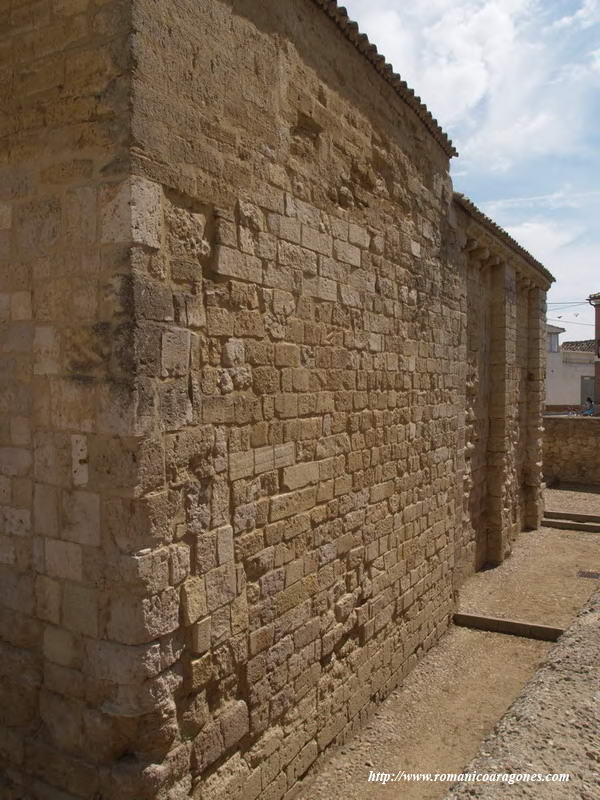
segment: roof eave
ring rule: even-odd
[[[464,211],[519,256],[539,273],[545,280],[549,284],[556,282],[554,276],[535,258],[501,227],[485,214],[467,197],[461,193],[455,192],[453,196],[455,201],[459,204]]]

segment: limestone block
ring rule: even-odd
[[[333,245],[333,249],[334,257],[352,266],[357,267],[361,267],[361,252],[359,248],[347,242],[339,240],[334,240]]]
[[[194,755],[197,760],[199,769],[203,770],[216,761],[225,749],[223,741],[221,727],[218,721],[212,721],[205,726],[196,738],[194,742]]]
[[[262,315],[254,310],[249,311],[239,311],[234,318],[234,334],[238,337],[248,337],[265,338],[265,326],[263,320]]]
[[[131,226],[131,185],[129,180],[117,183],[108,183],[101,186],[99,191],[100,235],[100,240],[103,244],[124,243],[130,242],[132,233]]]
[[[68,240],[79,245],[88,245],[94,242],[96,235],[96,226],[97,216],[96,212],[97,194],[95,186],[82,186],[71,190],[66,193],[63,212],[64,233]]]
[[[160,248],[162,235],[162,190],[161,186],[140,176],[133,176],[131,180],[131,215],[132,241],[153,248]]]
[[[35,375],[54,375],[59,373],[60,351],[60,345],[58,332],[55,328],[48,326],[35,327],[34,333],[33,348],[34,361],[33,370]]]
[[[54,196],[31,200],[27,203],[19,205],[15,210],[13,225],[16,237],[16,243],[20,253],[37,257],[49,252],[56,244],[61,233],[61,206],[59,198]]]
[[[56,578],[62,578],[78,582],[82,580],[83,576],[82,550],[79,544],[48,538],[45,541],[45,565],[48,576]]]
[[[283,480],[282,487],[291,491],[312,484],[317,483],[319,479],[319,465],[315,462],[310,463],[301,463],[284,469],[283,474]]]
[[[245,632],[248,628],[249,621],[247,597],[245,592],[240,594],[232,601],[230,609],[231,613],[231,629],[234,636]]]
[[[190,547],[186,544],[175,544],[170,547],[169,558],[168,580],[174,585],[179,585],[189,576],[191,564],[191,554]]]
[[[37,575],[35,582],[36,615],[41,619],[58,625],[60,621],[61,605],[61,586],[59,582],[44,575]]]
[[[235,249],[220,245],[216,247],[214,270],[217,274],[242,280],[258,284],[262,284],[262,261],[254,256],[247,253],[243,253]]]
[[[8,535],[17,536],[29,536],[31,533],[31,513],[29,509],[17,508],[13,508],[6,506],[2,510],[4,518],[4,533]]]
[[[180,376],[185,375],[189,372],[190,350],[190,332],[186,330],[172,328],[163,332],[162,339],[161,357],[162,373],[163,377],[172,376]]]
[[[306,225],[302,225],[302,239],[301,241],[302,247],[309,249],[327,256],[331,255],[332,251],[332,238],[330,234],[320,232]]]
[[[274,445],[274,467],[277,468],[285,467],[294,464],[296,453],[295,445],[292,441],[287,443]]]
[[[206,585],[206,595],[208,612],[211,612],[225,604],[231,602],[234,598],[236,594],[236,578],[235,569],[232,563],[228,563],[211,570],[205,575]]]
[[[194,659],[190,662],[190,689],[194,691],[198,691],[205,687],[213,678],[214,672],[214,668],[211,653],[207,653],[200,658]]]
[[[71,435],[72,457],[72,477],[74,486],[85,486],[88,481],[88,461],[87,440],[85,436],[79,435]]]
[[[177,559],[174,555],[170,557],[170,552],[166,547],[154,550],[149,549],[138,554],[124,554],[119,557],[116,567],[117,582],[120,587],[126,587],[128,591],[137,594],[159,594],[168,587],[171,575],[178,577],[171,563]],[[171,548],[171,553],[180,553],[181,549],[187,550],[185,546],[177,547],[176,545]],[[172,584],[177,584],[178,580],[173,580]],[[178,566],[180,569],[179,560],[177,557]]]
[[[224,709],[220,717],[220,721],[224,744],[226,748],[231,747],[239,742],[249,731],[249,719],[248,708],[245,702],[239,701],[230,705]]]
[[[10,230],[11,226],[12,216],[12,208],[11,204],[3,201],[0,205],[0,230],[5,231]]]
[[[232,314],[226,309],[215,307],[209,307],[206,312],[207,318],[207,325],[209,336],[227,336],[229,337],[233,335],[233,328],[234,320]]]
[[[232,367],[243,365],[245,361],[245,345],[243,340],[237,339],[232,339],[223,344],[222,355],[223,366]]]
[[[231,526],[228,525],[216,530],[217,542],[217,549],[219,565],[223,565],[234,561],[234,549],[233,530]]]
[[[8,322],[10,319],[11,295],[7,293],[0,293],[0,322]]]
[[[133,298],[137,316],[139,320],[153,320],[161,322],[172,322],[174,318],[173,293],[170,288],[157,281],[151,279],[134,272],[133,281]]]
[[[44,630],[43,649],[44,657],[50,661],[67,667],[76,666],[76,654],[75,641],[73,635],[68,631],[53,625],[47,625]]]
[[[231,453],[229,457],[229,475],[231,480],[234,481],[254,474],[254,460],[255,456],[254,451],[246,451],[248,452],[236,453]]]
[[[179,592],[176,588],[172,587],[157,595],[142,598],[126,595],[115,595],[110,598],[109,616],[107,624],[107,634],[112,640],[125,644],[135,645],[147,643],[160,636],[165,635],[177,629],[179,622]]]
[[[12,293],[10,303],[10,316],[13,321],[26,321],[32,319],[32,313],[31,292],[27,291],[20,291]]]
[[[181,605],[183,617],[183,624],[190,625],[207,614],[207,595],[204,577],[194,576],[190,576],[181,588]]]
[[[286,343],[278,343],[275,347],[275,365],[278,367],[295,367],[300,366],[301,361],[300,356],[300,349],[298,345]]]
[[[92,432],[93,424],[96,397],[93,385],[85,383],[79,384],[71,380],[54,379],[50,385],[50,409],[51,421],[55,429],[73,429],[85,432]]]
[[[145,679],[158,675],[161,670],[160,647],[159,642],[153,642],[137,646],[126,645],[104,640],[87,639],[85,643],[86,670],[90,676],[106,681],[122,685],[134,685],[138,683],[140,678]]]
[[[350,243],[367,250],[370,247],[371,237],[368,231],[364,227],[351,223],[350,222],[348,230],[348,238]]]
[[[278,260],[281,265],[285,267],[289,267],[300,271],[308,275],[316,275],[318,266],[318,258],[316,253],[310,250],[291,243],[280,240],[278,250]],[[280,285],[276,288],[286,289],[288,287],[284,285]]]
[[[279,390],[280,384],[280,375],[278,371],[272,367],[267,366],[261,367],[254,367],[252,373],[253,387],[255,392],[260,395],[267,394],[274,394]]]
[[[84,545],[99,546],[101,542],[100,519],[100,498],[98,494],[85,491],[62,492],[62,500],[63,522],[61,533],[63,539]]]
[[[69,583],[64,585],[63,596],[63,626],[72,631],[94,637],[98,637],[98,592],[94,589]]]
[[[211,643],[211,617],[206,617],[206,618],[194,624],[191,630],[191,648],[193,653],[201,655],[209,650]]]

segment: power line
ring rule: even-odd
[[[584,326],[595,327],[594,323],[587,323],[575,322],[570,320],[550,318],[547,318],[547,321],[560,323],[572,325],[577,325]]]
[[[559,302],[553,303],[548,303],[545,305],[554,306],[559,306],[562,308],[567,308],[567,306],[575,307],[580,306],[586,306],[590,304],[586,301],[584,302],[577,302],[579,303],[568,301],[570,302],[558,303]]]

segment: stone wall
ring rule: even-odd
[[[563,416],[545,416],[543,420],[544,426],[543,453],[543,475],[547,483],[566,482],[600,485],[600,418],[575,417]]]
[[[118,503],[135,470],[133,440],[124,438],[126,421],[116,427],[111,411],[114,396],[131,372],[128,258],[115,212],[115,188],[127,177],[130,13],[120,4],[47,0],[34,3],[1,3],[0,58],[2,113],[0,120],[0,356],[2,364],[0,430],[0,794],[4,797],[53,797],[92,796],[99,781],[92,761],[106,758],[110,695],[107,678],[116,668],[110,645],[112,580],[116,580],[116,565],[109,566],[108,518],[112,503]]]
[[[176,800],[180,798],[291,798],[297,782],[330,743],[345,741],[448,628],[460,582],[482,564],[503,560],[518,529],[539,520],[545,293],[551,276],[452,190],[447,167],[452,148],[431,117],[368,49],[333,3],[307,1],[56,2],[14,3],[0,41],[8,108],[0,153],[1,350],[5,379],[0,457],[0,617],[4,673],[0,753],[5,795],[12,800]]]

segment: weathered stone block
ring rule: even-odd
[[[286,494],[279,495],[271,497],[270,514],[270,520],[276,521],[307,510],[315,506],[316,498],[316,489],[311,487]]]
[[[211,618],[207,617],[193,625],[191,633],[191,645],[192,651],[196,654],[201,655],[209,650],[211,643]]]
[[[224,744],[226,748],[231,747],[239,742],[249,731],[249,719],[248,708],[245,702],[241,701],[232,704],[224,710],[220,717],[220,721]]]
[[[49,538],[45,540],[45,566],[47,572],[50,577],[67,579],[77,582],[82,580],[83,576],[83,571],[82,550],[79,544]]]
[[[233,600],[236,594],[236,575],[233,563],[228,563],[207,572],[205,577],[206,583],[206,595],[208,612],[210,612]]]
[[[63,523],[61,535],[64,539],[84,545],[99,546],[101,542],[100,517],[100,498],[98,494],[84,491],[74,491],[72,492],[62,492],[62,499]]]
[[[166,635],[177,629],[179,622],[179,591],[172,587],[159,594],[146,598],[123,595],[111,596],[107,629],[108,636],[115,641],[125,644],[136,645],[147,643],[160,636]]]
[[[262,261],[254,256],[228,247],[218,246],[216,249],[216,254],[214,270],[217,274],[255,283],[260,285],[262,282]]]
[[[97,637],[99,629],[98,622],[99,605],[98,600],[98,594],[95,589],[66,583],[63,590],[63,624],[67,629],[93,637]]]
[[[204,577],[190,576],[181,588],[181,606],[183,617],[183,623],[186,625],[191,625],[207,613],[207,604],[205,582]]]
[[[315,483],[319,482],[319,465],[316,461],[311,463],[301,463],[284,469],[283,474],[283,488],[291,491]]]

